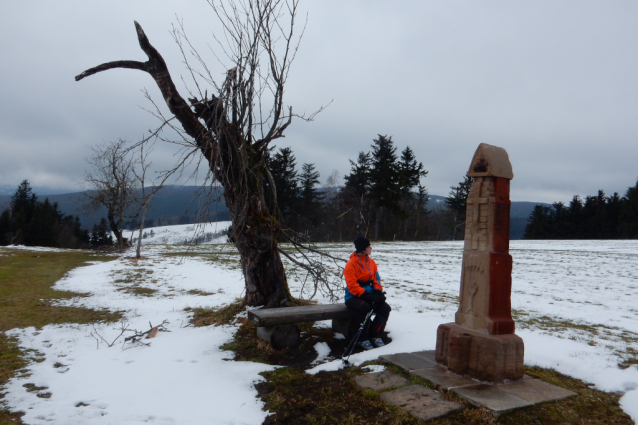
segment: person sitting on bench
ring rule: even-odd
[[[374,320],[368,320],[357,342],[359,346],[366,350],[385,346],[382,339],[383,333],[392,308],[385,302],[386,298],[381,285],[376,263],[370,257],[372,248],[368,239],[359,235],[354,241],[356,251],[351,254],[344,270],[344,274],[346,282],[345,295],[345,303],[347,307],[358,315],[358,325],[360,325],[372,309],[375,315]]]

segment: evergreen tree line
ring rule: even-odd
[[[28,181],[24,180],[20,184],[11,199],[10,204],[0,215],[0,245],[4,246],[14,244],[19,245],[70,248],[74,249],[112,245],[112,241],[107,223],[104,219],[94,227],[91,233],[82,228],[79,217],[63,214],[59,209],[57,203],[50,203],[47,197],[43,202],[39,200]]]
[[[550,206],[536,205],[530,215],[524,236],[525,239],[634,239],[638,238],[638,180],[635,186],[629,187],[622,198],[616,193],[607,197],[601,189],[596,196],[587,196],[584,200],[575,195],[568,205],[558,202]]]
[[[271,151],[267,159],[267,163],[271,176],[264,182],[266,186],[275,185],[276,200],[284,226],[293,230],[302,238],[313,241],[350,241],[358,235],[364,235],[374,240],[422,240],[450,238],[452,231],[447,211],[432,212],[427,209],[428,193],[421,181],[428,173],[409,146],[398,153],[391,136],[379,135],[373,141],[370,152],[359,152],[357,160],[350,160],[351,170],[344,177],[344,185],[338,186],[336,171],[328,178],[322,191],[318,189],[320,175],[313,164],[302,164],[301,173],[297,169],[296,159],[290,147],[280,148],[277,152]]]
[[[343,185],[339,185],[338,175],[335,170],[320,190],[320,175],[313,163],[302,164],[299,172],[293,151],[289,148],[271,149],[266,159],[270,174],[264,181],[265,186],[275,185],[276,190],[265,191],[274,195],[268,201],[273,212],[276,202],[279,216],[285,227],[294,231],[296,237],[314,242],[350,241],[360,234],[375,240],[437,240],[463,238],[465,202],[471,181],[468,177],[452,189],[445,202],[446,208],[428,210],[428,191],[421,181],[428,173],[409,146],[398,153],[391,136],[379,135],[373,142],[369,152],[359,152],[356,160],[350,160],[350,172],[344,176]],[[82,228],[78,217],[61,214],[56,203],[40,202],[32,191],[29,181],[24,180],[11,199],[11,205],[0,215],[0,245],[17,244],[74,248],[97,248],[113,245],[110,225],[104,218],[89,231]]]

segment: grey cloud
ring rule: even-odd
[[[511,2],[507,1],[423,2],[339,1],[303,2],[309,22],[285,92],[297,113],[310,112],[333,99],[333,103],[311,123],[295,122],[277,146],[291,146],[299,163],[314,162],[324,179],[336,168],[342,176],[349,171],[348,159],[369,148],[377,133],[392,135],[399,149],[409,145],[430,172],[424,182],[431,193],[443,195],[461,179],[479,142],[491,143],[508,149],[514,170],[512,199],[548,202],[569,200],[574,194],[591,195],[599,189],[622,192],[638,178],[635,110],[638,105],[638,27],[634,24],[638,4],[618,1]],[[162,101],[149,76],[133,70],[113,70],[76,83],[72,77],[90,66],[116,59],[146,60],[137,43],[132,21],[137,19],[166,60],[175,79],[188,77],[169,31],[177,13],[210,65],[212,74],[221,76],[228,65],[218,64],[208,45],[219,52],[210,34],[214,30],[212,13],[203,0],[176,3],[167,1],[116,1],[99,3],[68,0],[53,3],[42,0],[33,2],[4,2],[0,8],[1,61],[0,147],[2,151],[0,186],[15,185],[25,177],[63,186],[65,181],[81,180],[89,145],[119,138],[136,140],[157,122],[138,106],[151,107],[139,91],[146,86],[157,101]],[[172,146],[157,147],[155,161],[159,166],[171,163]]]

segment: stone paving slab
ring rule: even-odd
[[[462,404],[446,400],[442,395],[430,389],[420,385],[410,385],[394,390],[381,393],[380,398],[385,402],[406,410],[412,415],[424,421],[430,420],[463,409]]]
[[[422,351],[410,353],[420,357],[421,357],[427,360],[436,365],[437,363],[435,357],[435,350],[429,350],[425,351]]]
[[[479,384],[478,382],[472,379],[453,374],[449,372],[444,368],[436,365],[435,367],[413,370],[408,373],[421,377],[446,390],[459,387],[470,386]]]
[[[502,386],[480,384],[474,386],[455,388],[451,390],[464,399],[477,406],[484,406],[498,414],[510,410],[533,405],[534,404],[510,393],[503,391]]]
[[[576,393],[533,378],[510,383],[498,385],[486,385],[482,384],[451,389],[461,397],[476,405],[482,405],[495,412],[500,413],[517,408],[529,406],[544,402],[559,400],[576,395]]]
[[[380,361],[393,364],[407,371],[437,366],[433,359],[429,360],[427,356],[423,354],[419,355],[415,353],[398,353],[400,354],[386,355],[379,356]],[[424,353],[423,351],[418,353]]]
[[[501,387],[504,391],[517,396],[533,404],[564,399],[577,395],[577,393],[571,391],[534,378],[523,379],[523,380],[502,385]]]
[[[409,380],[391,371],[384,371],[377,373],[371,373],[358,376],[355,378],[355,382],[361,387],[376,390],[380,390],[392,387],[401,387],[410,384]]]
[[[539,380],[526,375],[519,381],[496,385],[488,384],[482,384],[470,378],[464,377],[451,373],[444,367],[436,363],[434,359],[434,351],[422,351],[411,353],[404,353],[380,356],[379,361],[393,364],[412,374],[419,376],[446,390],[453,391],[466,400],[475,405],[484,406],[498,414],[510,410],[544,402],[560,400],[577,394],[570,391]]]

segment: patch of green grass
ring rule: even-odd
[[[205,296],[214,295],[214,293],[212,293],[200,290],[190,290],[186,292],[189,295],[194,295]]]
[[[196,327],[215,325],[226,325],[234,323],[236,316],[244,310],[243,299],[236,299],[236,301],[224,307],[217,309],[191,308],[189,307],[184,310],[188,311],[192,311],[193,315],[191,319],[191,324]]]
[[[356,367],[310,375],[303,371],[315,357],[309,356],[305,365],[299,362],[272,372],[261,373],[268,381],[255,385],[265,404],[265,409],[273,413],[264,424],[413,424],[422,423],[409,415],[406,411],[386,404],[380,399],[379,394],[394,388],[376,391],[359,388],[354,382],[354,377],[364,372],[361,367]],[[463,404],[465,408],[459,412],[428,422],[433,425],[477,425],[500,424],[514,425],[563,424],[633,424],[631,420],[620,408],[618,402],[620,395],[591,389],[586,383],[551,370],[535,367],[526,367],[526,373],[531,376],[575,392],[577,396],[563,400],[541,404],[509,412],[498,417],[486,408],[475,406],[457,396],[454,392],[442,390],[423,378],[405,373],[394,365],[385,365],[388,369],[408,378],[412,384],[420,384],[440,392],[446,399]],[[321,339],[328,341],[333,337],[329,329],[317,329],[305,328],[300,346],[280,352],[258,345],[264,342],[256,339],[256,328],[245,319],[240,319],[246,322],[239,328],[234,340],[222,348],[235,351],[236,360],[248,360],[264,362],[270,364],[287,364],[283,359],[301,358],[300,353],[309,348]],[[375,361],[365,364],[380,364]],[[322,338],[317,337],[324,331]]]
[[[28,383],[23,385],[23,387],[25,387],[27,392],[37,392],[36,396],[42,398],[50,398],[52,393],[48,392],[44,392],[44,390],[48,389],[48,387],[42,386],[36,386],[36,385],[32,383]]]
[[[559,373],[553,370],[536,367],[525,367],[525,374],[560,387],[576,392],[576,396],[563,400],[540,404],[508,412],[498,417],[488,410],[482,407],[476,407],[457,396],[454,392],[442,390],[423,378],[405,373],[398,367],[391,365],[386,365],[388,369],[409,379],[412,384],[419,384],[439,391],[446,399],[463,404],[465,408],[461,411],[442,418],[435,419],[427,424],[436,425],[450,425],[473,424],[477,425],[498,424],[514,425],[563,424],[617,424],[628,425],[633,423],[629,416],[625,414],[619,406],[618,401],[621,396],[613,393],[607,393],[593,389],[582,381]]]
[[[237,361],[251,361],[275,365],[290,366],[301,369],[308,368],[317,355],[314,347],[317,343],[334,341],[332,329],[320,328],[315,328],[312,323],[302,323],[298,324],[301,336],[300,342],[296,347],[292,347],[281,350],[275,350],[265,341],[257,337],[257,326],[246,319],[239,319],[240,326],[232,340],[219,348],[233,352]]]
[[[298,347],[277,352],[256,337],[256,327],[244,319],[240,319],[241,325],[232,341],[221,348],[235,351],[235,360],[248,360],[277,365],[289,365],[274,371],[261,374],[268,380],[255,386],[265,403],[265,409],[273,413],[264,424],[416,424],[421,422],[413,418],[405,411],[386,404],[379,398],[379,393],[394,389],[389,388],[380,392],[359,388],[352,379],[363,372],[361,368],[355,367],[332,372],[322,372],[316,375],[309,375],[304,372],[316,355],[313,349],[314,344],[321,341],[334,342],[332,330],[314,328],[309,324],[303,325],[302,342]],[[428,422],[433,425],[477,425],[500,424],[514,425],[563,424],[632,424],[631,419],[620,409],[618,402],[620,395],[594,390],[585,383],[552,370],[526,366],[526,373],[531,376],[575,392],[577,396],[567,399],[538,405],[509,412],[498,417],[486,408],[475,406],[457,396],[454,392],[442,390],[423,378],[405,373],[396,366],[386,364],[387,368],[409,379],[412,384],[419,384],[439,391],[446,399],[463,404],[465,408],[459,412]],[[305,350],[309,353],[306,357],[302,355]],[[365,364],[380,364],[377,362],[369,362]]]
[[[275,360],[271,358],[271,355],[283,354],[286,350],[279,351],[275,350],[264,341],[258,338],[256,334],[256,326],[246,319],[240,319],[237,321],[241,324],[232,341],[220,346],[221,350],[231,351],[234,355],[233,361],[250,361],[268,364],[278,364]]]
[[[304,372],[316,357],[314,346],[317,342],[327,342],[332,349],[331,357],[338,357],[343,351],[343,345],[336,347],[336,342],[332,329],[316,328],[310,323],[300,324],[302,337],[299,346],[280,351],[275,350],[256,336],[256,327],[246,319],[236,319],[235,315],[241,310],[231,305],[223,312],[209,312],[205,315],[216,314],[224,318],[218,323],[240,323],[239,327],[232,341],[220,348],[234,352],[234,360],[245,360],[285,366],[274,371],[262,373],[266,381],[255,385],[267,411],[272,413],[263,424],[422,424],[420,420],[411,417],[407,411],[384,403],[378,395],[393,388],[377,391],[359,388],[354,381],[355,377],[363,373],[362,367],[353,367],[331,372],[321,372],[313,376]],[[481,425],[504,424],[510,425],[567,424],[634,424],[618,405],[620,395],[595,390],[582,381],[561,374],[553,370],[526,366],[526,373],[533,377],[576,392],[577,396],[563,400],[545,403],[509,412],[497,417],[494,413],[483,407],[477,407],[462,399],[453,392],[442,390],[423,378],[405,373],[396,366],[386,364],[386,368],[405,377],[413,384],[419,384],[437,390],[445,399],[465,405],[463,410],[427,423],[434,425]],[[374,361],[365,364],[381,364]]]
[[[5,331],[13,328],[33,326],[37,328],[50,324],[69,323],[90,323],[98,321],[116,321],[120,318],[119,314],[82,308],[53,306],[50,301],[73,298],[84,295],[72,292],[52,290],[53,284],[64,276],[68,271],[94,261],[110,261],[113,257],[97,256],[85,251],[41,252],[3,248],[2,252],[8,252],[13,255],[0,257],[0,327],[0,331]]]
[[[624,351],[616,353],[621,356],[622,360],[617,366],[622,369],[626,369],[632,366],[638,366],[638,351],[630,347],[629,347]]]
[[[22,412],[10,412],[6,410],[0,410],[0,425],[19,424],[23,424],[20,418],[25,414]]]
[[[112,282],[118,287],[117,291],[124,292],[128,294],[142,296],[153,296],[157,291],[156,289],[140,286],[140,284],[146,281],[150,277],[149,275],[153,274],[153,270],[148,270],[141,268],[140,269],[129,271],[131,270],[115,272],[112,276],[117,278]],[[153,284],[157,282],[156,280],[152,280]],[[136,264],[133,260],[132,264]]]
[[[290,367],[284,367],[274,371],[261,373],[268,382],[255,384],[258,392],[265,403],[265,409],[275,413],[266,419],[265,424],[388,424],[397,425],[423,424],[420,420],[412,417],[403,410],[395,408],[380,401],[376,392],[371,390],[363,391],[354,382],[353,378],[362,373],[361,368],[352,368],[331,372],[321,372],[315,375],[308,375],[302,370]]]
[[[39,328],[49,324],[74,323],[114,322],[122,318],[119,313],[75,307],[66,307],[54,306],[51,301],[82,296],[83,294],[65,291],[57,291],[52,289],[53,284],[64,276],[68,271],[94,261],[109,261],[114,257],[97,255],[84,251],[40,252],[7,248],[2,248],[1,252],[6,255],[0,256],[0,383],[2,385],[20,370],[25,367],[33,356],[17,347],[15,339],[7,337],[4,332],[10,329],[33,326]],[[9,423],[20,423],[21,414],[1,410],[0,415],[0,424]]]
[[[498,422],[509,425],[520,424],[602,424],[634,424],[631,418],[623,412],[618,403],[621,395],[599,391],[591,388],[583,381],[563,375],[553,370],[536,367],[525,367],[526,373],[533,377],[575,392],[579,395],[564,400],[536,405],[507,414],[500,418]]]
[[[342,340],[336,343],[333,330],[329,328],[316,328],[312,322],[298,323],[301,336],[300,342],[297,346],[281,350],[275,350],[265,341],[257,337],[257,327],[246,318],[237,318],[238,314],[244,310],[242,299],[237,299],[236,302],[217,310],[213,309],[191,308],[184,309],[193,312],[191,323],[196,327],[200,326],[238,324],[239,326],[233,340],[221,346],[221,349],[233,352],[235,361],[251,361],[275,365],[291,366],[303,369],[308,368],[317,355],[314,347],[317,343],[326,342],[330,344],[332,350],[331,355],[335,357],[343,353],[347,341]],[[314,304],[315,302],[294,299],[296,303],[305,305]]]
[[[157,292],[157,290],[151,288],[143,287],[142,287],[138,285],[132,285],[134,286],[126,287],[121,287],[116,290],[118,291],[125,292],[125,293],[142,296],[151,296]]]
[[[0,335],[0,385],[2,385],[8,381],[12,377],[13,377],[16,371],[21,369],[26,366],[27,362],[22,356],[22,353],[17,346],[17,340],[14,338],[8,338],[3,331]]]
[[[115,284],[120,285],[138,284],[141,281],[145,280],[146,276],[145,270],[141,269],[141,270],[132,271],[130,270],[114,272],[113,277],[118,277],[114,282]]]
[[[363,397],[373,400],[377,399],[379,397],[379,393],[377,391],[370,389],[364,389],[362,392]]]

